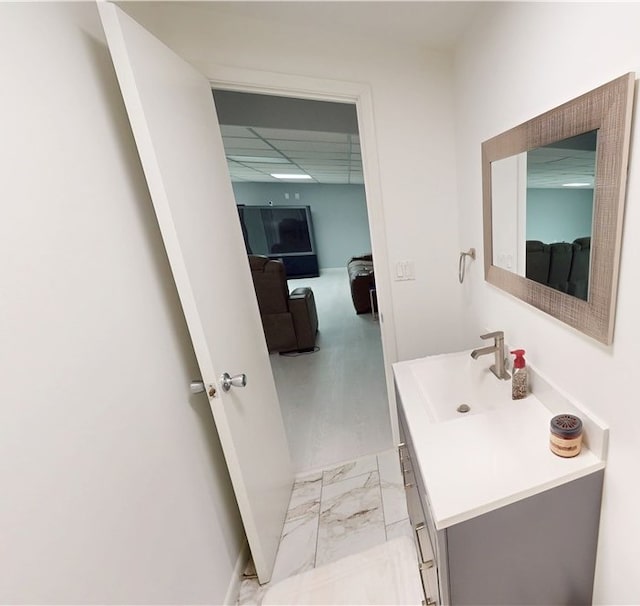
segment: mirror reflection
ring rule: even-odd
[[[596,168],[597,129],[588,132],[492,162],[491,169],[492,220],[493,228],[493,265],[584,300],[588,299],[588,292],[594,201],[594,188]]]

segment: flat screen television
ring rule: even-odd
[[[238,205],[239,213],[247,254],[262,255],[282,261],[288,277],[319,277],[319,269],[314,240],[310,208],[306,206],[256,206]]]
[[[253,206],[239,205],[238,207],[246,247],[248,254],[261,255],[280,258],[290,256],[315,254],[315,249],[310,210],[308,206]]]

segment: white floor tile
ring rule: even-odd
[[[318,472],[310,475],[296,477],[294,484],[290,501],[288,508],[290,510],[300,504],[313,500],[320,500],[322,485],[322,472]]]
[[[323,487],[327,485],[374,471],[377,471],[378,467],[377,458],[375,454],[370,456],[361,458],[335,467],[323,472],[322,477]]]
[[[289,290],[305,285],[313,288],[319,319],[318,352],[289,358],[272,353],[270,360],[279,396],[292,461],[298,471],[327,468],[334,463],[373,454],[392,445],[379,323],[373,320],[370,314],[356,315],[350,296],[348,275],[346,268],[323,270],[320,278],[288,280]]]
[[[363,457],[317,472],[300,474],[296,477],[272,578],[269,584],[260,587],[256,579],[246,579],[242,582],[238,602],[239,606],[251,606],[260,604],[266,591],[284,579],[296,578],[312,569],[335,561],[343,557],[358,554],[379,544],[402,537],[415,538],[406,511],[406,504],[397,454],[394,448],[375,455]]]
[[[316,566],[334,561],[339,558],[359,552],[385,541],[386,537],[380,492],[378,471],[373,472],[323,486],[316,558]]]
[[[264,596],[263,604],[276,605],[329,605],[344,606],[344,604],[370,606],[374,605],[415,604],[425,603],[412,541],[403,537],[390,542],[381,544],[368,550],[279,583],[270,588]]]
[[[380,477],[385,524],[388,525],[408,517],[405,492],[399,464],[398,454],[395,449],[378,455],[377,459]]]
[[[319,500],[314,503],[302,504],[291,512],[292,518],[288,518],[284,526],[283,532],[279,547],[272,577],[272,582],[278,581],[293,575],[313,568],[315,564],[318,529],[318,516],[320,505]]]
[[[262,598],[268,586],[261,586],[256,578],[251,579],[244,579],[241,584],[239,595],[237,601],[238,606],[256,606],[261,604]]]
[[[389,541],[400,536],[406,536],[414,540],[414,533],[412,527],[408,518],[395,522],[386,526],[386,533],[387,541]]]
[[[321,481],[321,475],[317,474],[302,480],[297,480],[294,486],[273,571],[271,582],[275,582],[313,568],[315,564],[320,509]]]

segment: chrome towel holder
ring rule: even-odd
[[[474,261],[476,257],[476,253],[475,248],[471,248],[466,252],[460,252],[459,260],[458,275],[459,281],[462,285],[465,275],[465,257],[468,256]]]

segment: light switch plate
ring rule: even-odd
[[[396,262],[395,277],[393,278],[397,281],[415,280],[415,271],[414,262],[411,260],[404,260]]]

